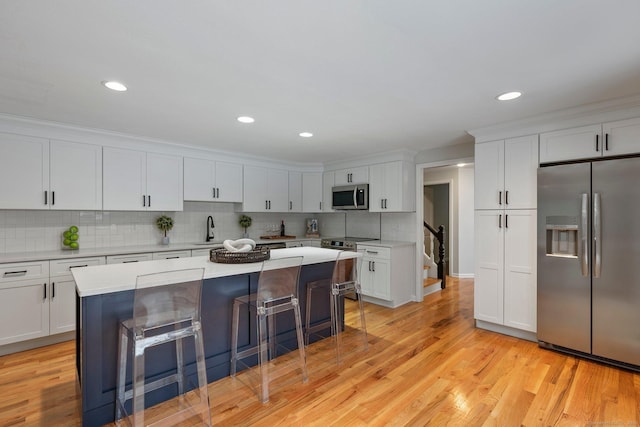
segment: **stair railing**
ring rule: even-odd
[[[424,221],[423,222],[425,227],[429,232],[435,236],[439,243],[438,248],[437,274],[437,278],[441,280],[441,289],[446,289],[446,281],[445,268],[446,264],[445,257],[445,248],[444,244],[445,238],[445,229],[443,225],[440,225],[437,230]]]

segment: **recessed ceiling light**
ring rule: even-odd
[[[495,98],[498,100],[503,101],[512,100],[518,98],[522,95],[522,93],[517,91],[513,91],[511,92],[507,92],[500,95]]]
[[[252,123],[256,120],[254,118],[247,116],[241,116],[237,118],[237,122],[238,121],[242,123]]]
[[[103,81],[102,84],[106,87],[112,90],[122,92],[127,90],[127,87],[123,84],[119,82],[115,81]]]
[[[309,132],[302,132],[298,135],[304,138],[309,138],[313,136],[313,134]]]

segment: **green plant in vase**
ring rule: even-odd
[[[162,244],[169,245],[169,238],[166,233],[173,228],[174,223],[172,218],[166,215],[162,215],[156,219],[156,226],[165,234],[162,240]]]
[[[252,222],[252,218],[244,214],[240,216],[239,221],[239,225],[244,228],[244,232],[243,237],[247,238],[248,236],[247,228],[251,226]]]

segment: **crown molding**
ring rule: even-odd
[[[631,118],[640,117],[640,93],[628,97],[618,98],[596,103],[589,104],[551,112],[523,119],[490,126],[466,131],[475,138],[476,143],[507,138],[536,134],[543,132],[553,131],[604,122],[622,120]]]

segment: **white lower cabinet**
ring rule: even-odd
[[[357,245],[357,250],[363,254],[360,270],[360,281],[362,289],[362,293],[367,301],[390,307],[396,307],[410,301],[415,288],[414,281],[414,243],[404,243],[399,245],[380,246],[374,245]]]
[[[191,257],[192,255],[192,250],[183,250],[181,251],[172,251],[160,252],[156,252],[152,254],[152,260],[173,259]]]
[[[71,275],[71,268],[104,264],[105,257],[90,257],[73,259],[0,264],[0,346],[45,337],[75,330],[76,300],[75,283]]]
[[[536,332],[537,283],[536,274],[536,210],[477,210],[475,214],[475,255],[476,259],[474,293],[474,317],[478,320],[530,332]]]
[[[49,332],[51,335],[75,330],[76,298],[75,283],[71,274],[71,269],[73,268],[105,264],[105,257],[91,257],[89,258],[79,258],[60,260],[54,260],[50,261],[50,317]]]
[[[149,261],[153,259],[153,253],[139,253],[137,254],[115,255],[110,255],[106,257],[106,263],[108,264],[129,263],[134,262]]]

